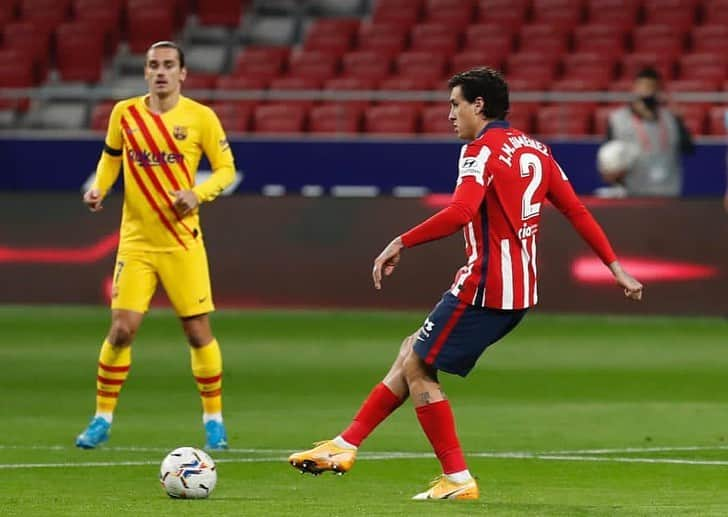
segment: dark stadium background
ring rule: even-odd
[[[346,515],[727,515],[728,313],[728,214],[724,211],[728,58],[728,0],[0,0],[0,329],[1,515]],[[377,293],[371,285],[372,260],[389,239],[444,206],[454,182],[459,145],[447,120],[447,77],[475,64],[502,69],[511,87],[513,124],[550,144],[579,194],[608,233],[624,265],[647,286],[642,304],[629,303],[596,258],[553,206],[545,207],[539,254],[539,305],[516,330],[485,353],[468,380],[441,376],[457,416],[458,433],[484,496],[468,505],[415,505],[409,500],[438,470],[408,402],[367,440],[354,470],[345,476],[303,477],[288,466],[287,455],[338,433],[390,363],[402,337],[416,330],[464,260],[461,235],[407,251],[396,274]],[[183,92],[214,107],[227,131],[240,177],[233,192],[200,209],[218,310],[211,318],[224,355],[225,420],[232,449],[214,454],[221,478],[208,501],[169,501],[158,485],[159,462],[172,448],[203,443],[198,399],[179,322],[160,291],[135,341],[133,370],[122,394],[110,443],[94,451],[78,451],[72,443],[92,412],[98,348],[109,323],[108,297],[121,211],[120,184],[101,213],[90,214],[80,200],[100,154],[109,113],[116,100],[144,93],[144,50],[159,39],[174,39],[186,48],[189,75]],[[644,65],[656,66],[664,78],[665,102],[682,115],[698,146],[685,161],[685,188],[677,199],[609,199],[593,196],[602,184],[594,163],[610,111],[629,100],[633,76]]]

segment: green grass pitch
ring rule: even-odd
[[[131,374],[123,390],[110,442],[98,451],[76,450],[72,443],[93,412],[97,352],[108,323],[108,311],[102,308],[0,308],[0,355],[2,395],[0,406],[0,515],[47,516],[154,515],[249,516],[496,515],[728,515],[728,322],[724,319],[582,317],[530,314],[512,334],[488,351],[467,380],[445,375],[441,378],[455,410],[459,433],[472,472],[479,478],[482,497],[478,502],[417,502],[408,500],[438,473],[438,466],[408,402],[369,438],[354,469],[348,475],[301,476],[284,461],[288,453],[337,434],[347,424],[368,391],[386,372],[403,336],[417,328],[425,313],[219,311],[212,319],[225,359],[225,416],[232,450],[213,454],[219,465],[219,483],[209,501],[168,500],[157,482],[159,462],[172,447],[203,444],[199,401],[189,369],[189,356],[179,325],[170,311],[152,311],[144,322],[135,344]]]

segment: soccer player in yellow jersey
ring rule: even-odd
[[[222,363],[220,348],[212,333],[208,315],[214,309],[206,254],[199,222],[198,208],[201,203],[213,201],[233,180],[235,173],[233,156],[218,118],[211,109],[181,95],[180,90],[186,75],[183,50],[173,42],[163,41],[152,45],[146,54],[145,75],[149,90],[148,94],[118,102],[111,113],[105,144],[97,169],[94,183],[82,199],[92,212],[101,210],[103,200],[118,177],[121,163],[124,175],[124,199],[119,248],[113,278],[110,330],[101,347],[97,376],[96,412],[90,424],[76,439],[76,446],[83,448],[93,448],[108,439],[114,409],[131,364],[131,345],[159,281],[163,286],[181,322],[190,346],[192,371],[201,396],[207,449],[227,448],[227,439],[222,417],[221,387]],[[210,179],[195,185],[195,175],[202,152],[207,156],[213,171]]]

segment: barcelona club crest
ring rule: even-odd
[[[175,139],[179,140],[183,140],[187,138],[187,128],[183,126],[174,126],[173,129],[173,135]]]

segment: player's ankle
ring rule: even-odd
[[[469,481],[473,479],[468,469],[448,474],[446,476],[448,480],[454,483],[461,484]]]
[[[203,413],[203,424],[207,424],[210,421],[214,421],[220,423],[224,422],[223,421],[222,413],[218,412],[216,413]]]
[[[332,441],[335,445],[341,448],[348,449],[356,450],[359,448],[355,445],[351,444],[351,443],[346,441],[341,435],[337,435]]]
[[[97,411],[94,416],[94,418],[99,418],[99,417],[103,419],[110,425],[113,421],[113,413],[107,412],[99,412]]]

